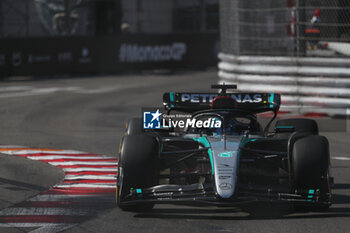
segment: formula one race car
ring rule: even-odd
[[[220,89],[220,93],[164,93],[163,100],[166,114],[177,112],[189,114],[188,125],[181,129],[171,126],[146,129],[141,118],[133,118],[128,121],[125,134],[120,144],[119,157],[119,168],[117,184],[117,203],[121,209],[129,211],[145,211],[151,209],[155,203],[180,204],[198,204],[222,206],[230,206],[248,202],[259,201],[290,203],[294,206],[325,210],[331,205],[331,193],[329,173],[330,156],[328,140],[324,136],[319,136],[317,123],[310,119],[282,119],[277,121],[273,130],[268,130],[276,117],[280,106],[280,95],[273,93],[227,93],[227,89],[235,89],[236,85],[212,85],[212,88]],[[256,114],[271,111],[273,116],[263,129]],[[208,127],[199,127],[204,122],[210,120]],[[163,124],[171,125],[168,118]]]

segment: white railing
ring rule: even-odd
[[[326,113],[330,115],[350,115],[350,59],[342,58],[315,58],[311,57],[305,58],[279,57],[247,56],[236,56],[220,53],[219,56],[220,61],[218,66],[220,83],[224,82],[228,84],[232,83],[237,84],[239,91],[254,92],[274,92],[282,94],[282,101],[281,110],[294,112],[303,114],[312,112],[317,113]]]

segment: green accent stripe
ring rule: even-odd
[[[214,171],[213,156],[212,149],[210,148],[211,146],[209,142],[206,137],[203,136],[199,138],[194,138],[192,139],[202,144],[204,147],[209,148],[208,151],[208,153],[210,160],[212,170],[212,174],[214,175]]]
[[[173,92],[169,92],[170,102],[171,103],[170,106],[171,108],[175,107],[173,103],[174,103],[175,98],[174,97],[174,93]]]
[[[269,101],[270,105],[270,108],[273,108],[274,106],[274,93],[270,93]]]
[[[170,102],[172,102],[173,104],[174,100],[174,93],[172,92],[169,93],[170,98]]]
[[[275,128],[287,128],[290,129],[295,127],[292,126],[278,126]]]

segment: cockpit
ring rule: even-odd
[[[220,135],[240,135],[245,133],[248,131],[260,131],[261,129],[260,125],[257,122],[253,115],[245,114],[233,111],[214,111],[212,112],[204,112],[193,115],[192,120],[197,123],[198,121],[202,123],[188,127],[187,132],[193,134],[199,134],[211,136]],[[198,127],[198,125],[201,126],[203,127]]]

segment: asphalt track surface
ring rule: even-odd
[[[65,150],[69,149],[83,151],[106,156],[116,156],[119,142],[123,132],[125,121],[131,116],[141,116],[141,107],[162,106],[162,93],[169,91],[208,91],[210,84],[217,81],[215,71],[169,74],[149,74],[68,78],[16,80],[0,81],[0,145],[19,145],[27,147],[60,149]],[[350,232],[350,135],[349,124],[341,123],[337,120],[328,120],[323,122],[328,127],[333,124],[340,128],[340,132],[320,132],[328,137],[331,146],[332,166],[332,174],[335,178],[335,186],[333,190],[333,205],[327,212],[294,213],[286,206],[276,207],[254,204],[243,210],[235,208],[197,207],[162,205],[156,205],[154,210],[149,213],[135,213],[123,212],[116,207],[112,199],[109,206],[92,218],[66,229],[62,232],[199,232],[235,232],[240,233],[255,232]],[[36,228],[14,228],[0,228],[0,232],[30,232]],[[16,193],[9,201],[14,203],[18,194],[18,201],[23,198],[23,190],[18,189]],[[42,169],[43,163],[32,161],[31,166],[38,169]],[[56,179],[62,179],[58,173]],[[51,184],[42,184],[43,188]],[[53,178],[51,182],[57,181]],[[38,189],[36,193],[42,190]]]
[[[61,181],[64,175],[62,170],[43,163],[38,166],[37,161],[33,161],[23,158],[16,157],[11,155],[0,155],[0,209],[3,209],[7,207],[12,206],[20,202],[25,200],[29,197],[34,196],[49,189],[52,185]]]

